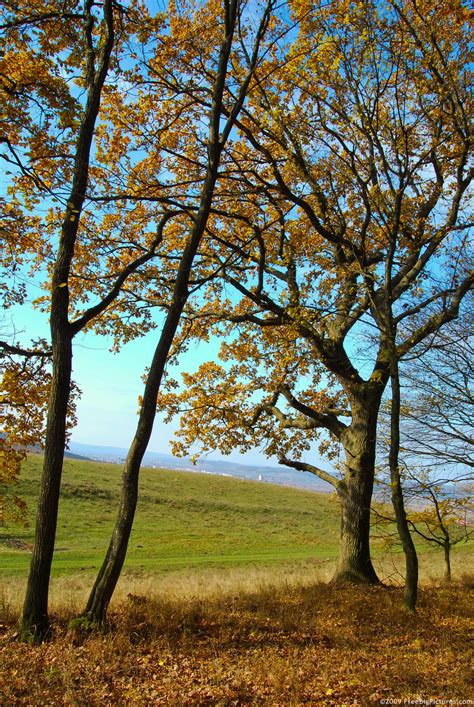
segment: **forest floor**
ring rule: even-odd
[[[374,531],[372,546],[376,569],[386,587],[338,588],[329,584],[337,560],[339,513],[335,496],[210,475],[143,469],[140,504],[125,567],[109,612],[109,624],[103,632],[87,633],[69,628],[69,622],[81,613],[108,544],[119,498],[120,466],[67,460],[65,469],[50,597],[53,632],[49,643],[34,647],[19,643],[17,631],[33,539],[34,513],[41,459],[33,454],[24,466],[17,491],[29,504],[29,527],[12,526],[0,528],[0,705],[138,706],[153,705],[357,705],[415,703],[474,704],[474,693],[469,691],[470,634],[474,583],[462,575],[474,560],[473,541],[457,546],[453,552],[453,586],[442,585],[443,553],[421,541],[418,546],[422,581],[418,609],[413,616],[403,609],[403,557],[398,547],[388,551],[385,538]]]
[[[337,588],[326,583],[263,585],[254,590],[209,592],[201,598],[168,595],[161,598],[130,593],[111,609],[107,629],[98,633],[87,633],[67,627],[75,611],[70,603],[53,610],[53,634],[51,642],[34,647],[17,642],[17,613],[5,607],[0,629],[0,663],[3,667],[4,682],[0,690],[0,703],[6,705],[216,705],[352,705],[416,703],[469,704],[474,697],[470,680],[473,584],[466,579],[451,585],[422,586],[417,613],[411,615],[403,609],[401,588],[365,587]]]

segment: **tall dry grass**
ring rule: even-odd
[[[126,600],[129,594],[145,596],[151,599],[182,600],[197,598],[216,598],[272,588],[305,587],[318,582],[329,582],[335,571],[335,564],[331,561],[314,560],[268,566],[261,565],[225,568],[182,570],[158,574],[147,572],[124,571],[114,596],[112,607],[119,605]],[[83,610],[94,580],[94,575],[82,572],[52,578],[50,592],[50,606],[54,612],[63,615],[75,615]],[[25,577],[14,577],[0,582],[0,611],[8,614],[9,619],[19,616],[26,583]],[[404,582],[404,555],[400,552],[388,552],[378,556],[375,565],[380,578],[384,584],[402,587]],[[435,584],[443,581],[444,566],[442,553],[435,550],[420,554],[420,583],[425,584]],[[460,578],[467,568],[474,566],[474,552],[454,552],[452,560],[453,578]]]

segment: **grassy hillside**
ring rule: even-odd
[[[126,565],[129,570],[160,571],[193,567],[220,567],[253,563],[276,563],[309,558],[334,559],[337,553],[338,517],[337,503],[332,496],[232,478],[166,470],[144,469],[141,477],[139,505]],[[95,571],[103,559],[117,510],[121,469],[118,465],[67,460],[65,464],[53,574]],[[30,511],[30,528],[9,527],[0,530],[0,562],[6,574],[24,574],[27,570],[33,533],[34,510],[41,465],[41,457],[33,455],[25,463],[17,493],[27,501]]]
[[[337,499],[332,495],[213,475],[166,470],[144,469],[141,476],[139,504],[125,567],[127,576],[162,575],[185,571],[204,574],[210,569],[227,571],[286,567],[298,565],[305,571],[317,567],[320,579],[330,576],[338,554],[339,512]],[[78,575],[83,575],[87,585],[100,566],[108,544],[118,505],[121,470],[120,465],[67,459],[65,463],[55,555],[53,565],[53,577],[73,577],[77,586]],[[34,514],[42,461],[39,455],[31,455],[24,466],[17,491],[28,503],[30,524],[28,528],[13,526],[0,528],[0,565],[3,578],[23,580],[27,574],[33,537]],[[372,546],[375,563],[384,581],[402,581],[399,569],[403,559],[400,552],[388,556],[375,530]],[[421,540],[419,546],[422,577],[440,577],[443,571],[442,552]],[[460,574],[472,558],[474,541],[456,547],[453,553],[453,572]]]
[[[403,608],[401,587],[336,587],[320,582],[331,575],[337,553],[338,511],[336,500],[328,495],[202,474],[144,469],[141,498],[125,572],[109,612],[108,630],[90,634],[72,630],[68,622],[81,612],[108,541],[117,506],[120,477],[119,466],[67,460],[50,601],[54,641],[34,648],[15,641],[33,530],[3,529],[0,535],[0,563],[5,579],[0,591],[0,663],[9,677],[0,687],[0,703],[11,705],[171,705],[230,704],[309,705],[380,704],[384,701],[459,701],[468,697],[471,655],[467,640],[472,610],[472,584],[455,582],[451,587],[429,585],[425,578],[442,574],[442,554],[421,548],[422,584],[417,614],[409,615]],[[374,542],[376,568],[386,583],[401,584],[400,555],[388,555]],[[34,510],[41,460],[33,455],[25,466],[19,491]],[[472,558],[472,544],[455,550],[454,575],[459,578]]]

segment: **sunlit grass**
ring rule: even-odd
[[[338,512],[337,503],[332,496],[231,478],[165,470],[144,469],[141,476],[139,505],[127,557],[126,568],[144,572],[167,572],[185,568],[224,567],[258,564],[276,564],[315,558],[334,559],[337,552]],[[65,464],[53,570],[53,575],[96,571],[104,557],[117,511],[121,469],[118,465],[67,460]],[[30,526],[27,530],[16,527],[3,528],[0,533],[1,562],[5,573],[23,575],[27,570],[33,534],[34,511],[40,471],[40,458],[32,456],[24,466],[18,492],[28,503],[30,511]]]
[[[123,586],[110,612],[110,624],[104,632],[89,633],[67,627],[77,608],[71,602],[71,578],[57,578],[55,601],[53,642],[36,648],[15,642],[16,611],[12,611],[0,630],[0,659],[8,679],[0,690],[4,704],[171,705],[197,704],[360,705],[380,704],[380,700],[452,700],[455,704],[469,697],[470,657],[468,638],[472,605],[468,583],[455,583],[449,587],[422,587],[417,614],[411,616],[403,609],[402,590],[377,587],[337,587],[316,581],[303,582],[287,573],[272,577],[240,571],[232,576],[209,570],[193,578],[163,577],[155,586],[153,577],[143,577],[141,583],[125,595]]]

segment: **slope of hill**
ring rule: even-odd
[[[272,466],[244,464],[221,460],[215,460],[206,458],[198,459],[195,464],[188,458],[180,458],[159,452],[147,451],[144,458],[144,465],[150,467],[187,470],[193,472],[199,471],[213,474],[233,476],[237,478],[250,479],[276,484],[319,491],[331,491],[331,486],[314,475],[293,470],[283,466]],[[71,442],[70,449],[74,453],[86,458],[113,463],[122,463],[126,456],[128,449],[109,446],[93,445]]]
[[[218,567],[257,563],[275,563],[312,558],[334,559],[337,553],[338,523],[338,509],[333,496],[228,477],[162,469],[144,469],[142,473],[140,498],[136,521],[130,544],[127,565],[128,569],[160,571],[190,567]],[[118,506],[121,470],[119,465],[66,459],[65,464],[53,573],[97,571],[105,553]],[[7,574],[24,574],[27,570],[33,533],[34,510],[41,464],[40,456],[32,455],[25,463],[16,492],[28,502],[31,526],[26,529],[0,528],[0,545],[1,563]]]

